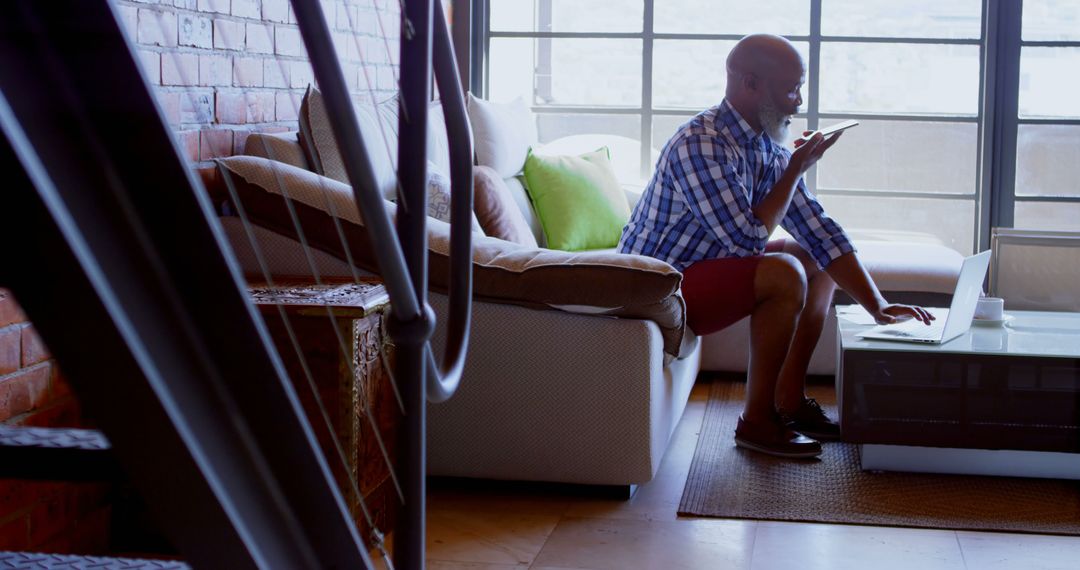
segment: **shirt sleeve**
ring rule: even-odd
[[[828,216],[816,198],[809,191],[805,184],[804,180],[800,179],[787,212],[781,224],[813,258],[818,266],[823,269],[840,256],[856,250],[839,224]]]
[[[695,217],[732,256],[743,257],[763,254],[769,237],[764,225],[752,212],[747,185],[722,147],[707,136],[689,136],[677,150],[672,171],[674,182]]]

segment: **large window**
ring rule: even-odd
[[[487,0],[485,12],[483,92],[496,102],[522,98],[537,112],[541,143],[583,133],[618,139],[623,178],[642,185],[649,176],[657,152],[679,125],[701,110],[721,102],[726,84],[724,60],[737,39],[752,32],[779,33],[789,38],[803,54],[809,68],[803,110],[792,132],[854,118],[861,120],[806,179],[832,216],[858,236],[938,241],[965,253],[986,247],[991,225],[1080,230],[1080,106],[1071,103],[1080,84],[1080,0],[979,0],[592,0]]]
[[[1080,228],[1080,105],[1076,101],[1080,88],[1080,0],[1023,0],[1018,93],[1014,199],[1014,227],[1075,230]]]

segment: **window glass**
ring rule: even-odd
[[[684,115],[653,115],[652,131],[653,147],[661,151],[668,141],[680,126],[684,124],[694,116],[693,114],[688,114]]]
[[[579,0],[490,0],[490,30],[497,32],[641,32],[643,25],[643,0],[606,0],[602,2],[583,2]]]
[[[534,104],[534,82],[533,71],[535,58],[536,40],[531,38],[490,38],[490,50],[487,55],[489,88],[487,98],[493,101],[505,103],[520,97],[528,104]]]
[[[600,133],[619,136],[628,138],[639,139],[641,134],[640,119],[639,115],[576,113],[551,113],[545,112],[537,114],[538,135],[540,143],[548,143],[559,138],[586,133]]]
[[[653,105],[658,108],[686,109],[701,110],[720,103],[724,96],[726,85],[726,58],[737,41],[701,40],[655,40],[653,50]],[[794,42],[806,63],[809,57],[809,44],[805,42]],[[804,110],[809,103],[808,85],[803,85]],[[807,72],[807,84],[810,77]]]
[[[964,255],[972,254],[975,217],[975,200],[926,199],[916,198],[850,196],[829,194],[818,197],[828,213],[848,231],[863,239],[882,239],[896,241],[924,240],[929,235]]]
[[[641,98],[641,41],[634,39],[520,38],[491,38],[489,57],[489,99],[496,101],[510,101],[520,96],[531,105],[639,106]]]
[[[654,28],[657,33],[712,34],[732,34],[743,35],[759,32],[764,32],[782,35],[809,35],[809,0],[770,0],[766,2],[748,2],[741,0],[656,0],[654,6]]]
[[[621,115],[567,114],[539,113],[538,118],[541,146],[535,150],[538,154],[553,155],[576,155],[592,152],[602,147],[607,147],[616,176],[620,182],[640,186],[644,184],[641,166],[640,118],[636,116]]]
[[[1080,47],[1023,47],[1021,53],[1019,107],[1020,117],[1065,118],[1080,118],[1080,108],[1077,104],[1077,93],[1080,89]]]
[[[1063,196],[1080,197],[1080,125],[1049,125],[1023,124],[1018,127],[1016,180],[1015,191],[1018,196]]]
[[[818,164],[818,188],[834,189],[933,192],[956,194],[975,194],[978,130],[977,123],[968,123],[905,121],[878,121],[864,120],[856,127],[846,130],[837,144],[832,147]],[[821,120],[823,126],[839,121],[834,119]]]
[[[536,20],[536,9],[534,0],[489,0],[489,29],[494,32],[507,31],[521,32],[528,31],[536,31],[537,27]]]
[[[1075,0],[1024,0],[1023,7],[1022,39],[1030,41],[1075,41],[1080,40],[1080,3]]]
[[[826,36],[852,36],[908,38],[981,38],[981,0],[906,0],[900,3],[893,0],[827,0],[822,3],[822,34]]]
[[[634,106],[640,106],[642,78],[642,41],[635,39],[578,39],[557,38],[537,40],[536,93],[536,103],[543,105]],[[550,44],[550,58],[545,61],[545,44]]]
[[[1053,231],[1080,231],[1080,203],[1028,202],[1017,201],[1015,205],[1014,227]]]
[[[736,41],[698,40],[655,40],[653,46],[653,105],[662,108],[684,108],[700,110],[719,103],[723,99],[726,83],[725,60]]]
[[[978,112],[979,77],[979,46],[962,45],[850,43],[826,43],[821,48],[821,111],[826,112],[855,112],[901,114],[943,114],[976,116]]]

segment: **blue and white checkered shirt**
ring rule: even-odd
[[[653,176],[622,233],[618,248],[620,252],[644,255],[662,260],[682,271],[695,262],[706,259],[763,255],[769,236],[766,228],[750,209],[759,203],[777,182],[790,161],[791,151],[775,143],[764,133],[757,134],[726,100],[719,105],[702,112],[680,128],[663,149]],[[823,269],[842,254],[854,251],[854,247],[840,226],[827,215],[801,178],[781,224]]]

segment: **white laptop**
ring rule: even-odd
[[[927,309],[937,318],[928,325],[915,319],[911,319],[898,324],[880,325],[856,335],[860,338],[938,344],[946,342],[961,335],[969,329],[982,291],[982,286],[989,264],[991,252],[989,250],[964,259],[951,304],[949,309]]]

